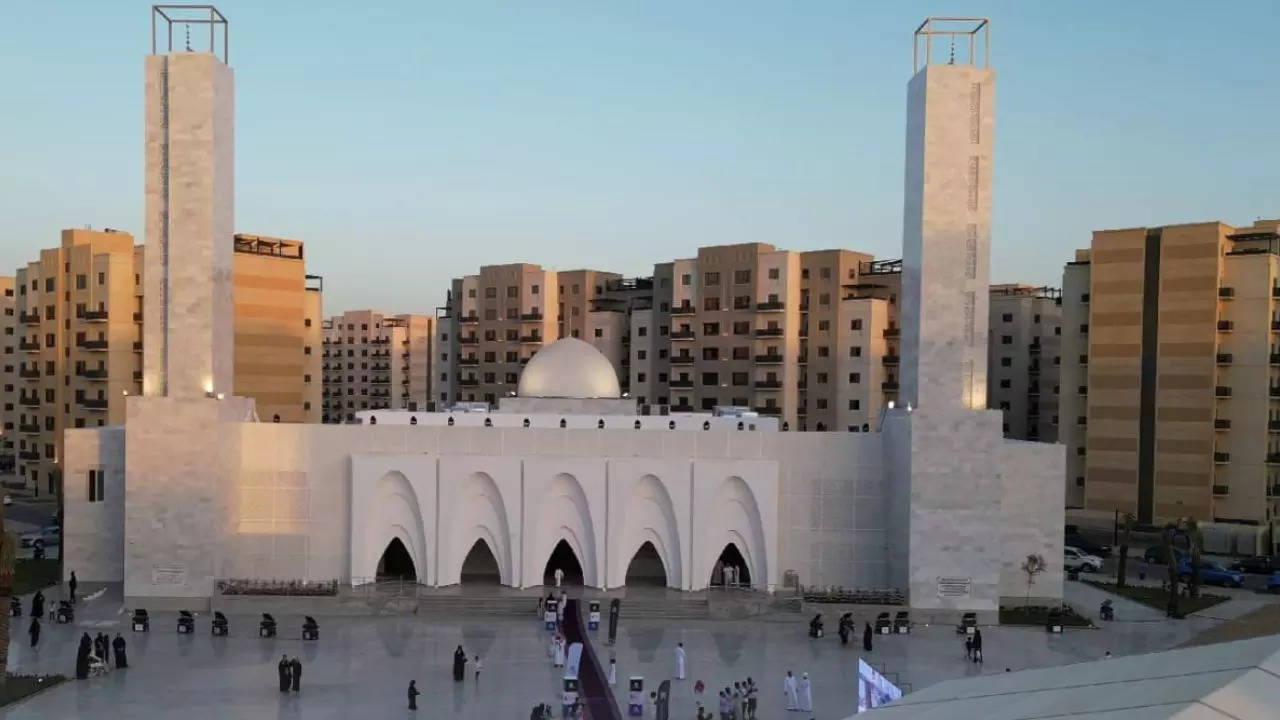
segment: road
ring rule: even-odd
[[[1163,565],[1153,565],[1142,560],[1146,547],[1129,548],[1128,560],[1126,564],[1126,575],[1129,580],[1141,584],[1158,584],[1167,578],[1167,568]],[[1109,557],[1105,558],[1102,573],[1083,574],[1081,579],[1115,579],[1118,548]],[[1244,591],[1250,595],[1265,591],[1268,575],[1246,574],[1244,576]],[[1227,568],[1238,559],[1224,556],[1205,555],[1204,560],[1218,562]],[[1243,591],[1204,585],[1209,593],[1235,595]]]

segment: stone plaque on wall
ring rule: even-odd
[[[968,188],[968,209],[975,212],[978,208],[978,197],[979,189],[978,185],[979,177],[979,164],[980,160],[978,156],[971,156],[969,159],[967,176]]]
[[[974,291],[966,291],[964,298],[964,323],[966,343],[970,348],[974,345],[976,302],[976,297]]]
[[[969,597],[971,593],[971,578],[967,577],[939,577],[937,580],[937,593],[940,598],[958,598]]]
[[[970,94],[969,121],[970,119],[969,137],[971,144],[978,144],[980,141],[981,105],[981,83],[972,83]]]
[[[977,223],[969,223],[966,228],[966,279],[976,279],[977,253]]]
[[[187,582],[187,566],[182,563],[153,564],[153,571],[152,584],[157,586],[166,585],[185,585]]]

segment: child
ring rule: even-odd
[[[483,666],[480,656],[476,655],[474,659],[474,678],[477,683],[482,670]]]

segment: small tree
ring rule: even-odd
[[[1187,584],[1189,597],[1194,598],[1199,597],[1201,556],[1203,541],[1203,537],[1194,518],[1187,517],[1179,521],[1179,531],[1186,538],[1189,563],[1189,575]]]
[[[1127,559],[1131,530],[1137,519],[1132,513],[1124,513],[1120,518],[1120,537],[1119,552],[1117,560],[1117,570],[1116,585],[1118,589],[1126,586]]]
[[[1047,569],[1047,563],[1042,555],[1033,553],[1028,555],[1021,566],[1022,571],[1026,574],[1027,578],[1026,606],[1030,606],[1030,598],[1031,590],[1035,580],[1035,576],[1043,572]]]

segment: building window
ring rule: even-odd
[[[821,293],[819,296],[819,304],[825,306],[830,305],[830,293]]]
[[[819,273],[820,279],[830,279],[831,275],[831,267],[821,267]]]
[[[484,295],[486,299],[495,299],[497,296],[497,288],[494,286],[489,286],[484,289]]]
[[[860,400],[856,399],[850,399],[848,402],[848,409],[852,411],[856,411],[860,409]]]
[[[1007,357],[1001,357],[1001,367],[1011,367],[1012,363],[1011,362],[1011,358]]]
[[[829,347],[825,346],[819,346],[817,349],[817,353],[818,357],[829,357]]]
[[[749,384],[748,373],[744,372],[733,372],[731,379],[732,385],[737,386],[745,386]]]
[[[999,387],[1003,389],[1009,389],[1011,386],[1011,379],[1001,379],[999,382]]]
[[[647,350],[639,349],[637,352],[637,360],[643,360],[647,359]]]
[[[594,337],[598,338],[602,338],[603,336],[603,329],[601,328],[595,328],[594,331]]]
[[[535,284],[531,286],[531,295],[540,295],[540,286]]]
[[[850,373],[848,377],[848,382],[851,384],[856,384],[860,383],[860,373]]]
[[[648,328],[646,326],[638,327],[637,332],[638,337],[646,337]]]
[[[713,361],[719,359],[719,348],[715,347],[705,347],[702,352],[702,359]]]
[[[733,335],[750,335],[750,322],[748,321],[733,322]]]
[[[1003,335],[1001,338],[1001,344],[1008,345],[1012,344],[1013,340],[1012,336],[1008,335]]]
[[[704,286],[718,286],[720,283],[720,277],[719,272],[704,272]]]
[[[83,274],[77,274],[75,280],[75,285],[77,290],[82,290],[87,288],[87,276]]]
[[[704,323],[702,331],[704,335],[719,335],[719,323]]]
[[[646,373],[640,371],[637,375],[637,382],[641,383],[646,382]]]
[[[682,274],[681,279],[681,286],[691,286],[691,274]]]
[[[100,470],[88,470],[88,502],[102,502],[104,499],[103,472]]]
[[[312,325],[312,320],[311,318],[307,318],[305,319],[304,320],[304,327],[311,327]]]
[[[746,284],[751,282],[751,270],[736,270],[734,273],[734,284]]]
[[[1014,319],[1011,313],[1003,313],[1002,316],[1002,322],[1010,322]]]
[[[849,357],[862,357],[862,350],[861,346],[850,346]]]
[[[816,398],[816,408],[820,410],[825,410],[828,406],[826,398]]]
[[[720,298],[716,297],[709,297],[704,299],[704,310],[709,311],[716,311],[720,310]]]
[[[828,381],[828,373],[822,372],[817,374],[817,383],[822,384],[826,384]]]
[[[745,346],[740,346],[732,348],[732,358],[736,360],[745,360],[750,358],[749,347]]]
[[[312,349],[310,345],[304,347],[304,354],[307,355],[311,355],[312,353]]]
[[[818,323],[818,331],[823,332],[829,331],[830,325],[830,321],[826,320],[820,320]]]
[[[778,268],[768,268],[768,279],[775,280],[779,279],[780,273]]]
[[[718,377],[718,373],[712,372],[702,373],[702,385],[707,386],[716,386],[719,384]]]
[[[862,319],[852,319],[851,322],[850,329],[853,330],[858,331],[862,329]]]

